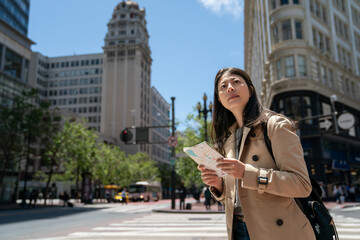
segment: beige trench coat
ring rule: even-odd
[[[268,130],[268,135],[271,141],[276,164],[273,160],[266,146],[262,129],[258,127],[249,133],[251,129],[244,126],[244,128],[239,155],[239,159],[245,163],[245,170],[244,177],[239,183],[239,188],[240,200],[249,234],[251,240],[315,240],[315,236],[312,228],[308,220],[293,200],[294,197],[305,197],[309,195],[311,191],[311,184],[309,179],[306,165],[303,156],[303,150],[299,138],[292,130],[291,122],[287,119],[281,116],[273,116],[269,118],[267,126]],[[211,192],[218,201],[224,202],[225,208],[228,239],[232,240],[232,235],[233,215],[235,195],[235,179],[227,174],[223,179],[223,193],[218,197],[214,191]],[[235,137],[236,123],[230,129],[231,134],[225,143],[224,147],[227,158],[235,158],[236,154],[235,149]],[[266,184],[259,184],[259,176],[261,182]]]

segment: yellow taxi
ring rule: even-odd
[[[118,194],[114,196],[114,201],[117,202],[123,202],[122,193],[123,192],[118,192]],[[126,192],[126,202],[129,202],[129,194],[130,193]]]

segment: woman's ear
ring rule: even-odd
[[[250,98],[253,94],[254,92],[254,90],[253,86],[250,86],[249,88],[250,94]]]

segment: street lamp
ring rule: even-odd
[[[336,116],[337,114],[335,107],[335,101],[337,101],[337,96],[338,95],[334,94],[330,96],[330,100],[332,108],[333,121],[335,126],[335,134],[338,134],[339,132]]]
[[[207,103],[206,105],[207,97],[206,93],[205,92],[203,98],[204,102],[204,107],[205,108],[201,109],[202,107],[200,103],[201,102],[198,102],[196,107],[198,110],[199,116],[198,116],[200,119],[201,113],[202,113],[204,117],[205,123],[205,141],[207,141],[207,116],[208,112],[212,113],[213,104],[210,100],[209,109],[207,109]]]

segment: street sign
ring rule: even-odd
[[[147,127],[137,127],[136,130],[136,143],[139,144],[145,144],[149,142],[149,128]]]
[[[330,118],[322,118],[324,119],[319,119],[319,125],[321,130],[325,130],[328,131],[331,127],[333,124]]]
[[[354,126],[355,122],[355,118],[353,114],[346,112],[340,115],[338,119],[338,124],[342,129],[346,129],[346,130],[350,129]]]
[[[168,141],[168,145],[171,147],[175,147],[177,145],[178,141],[176,137],[174,136],[170,136],[172,137],[169,137]]]

